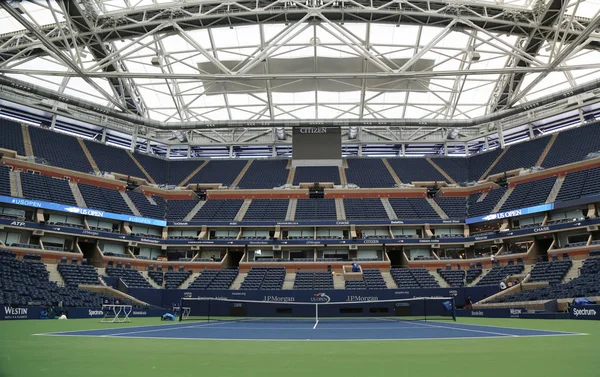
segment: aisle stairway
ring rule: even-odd
[[[61,275],[60,274],[57,268],[57,264],[45,264],[45,266],[49,273],[49,280],[57,283],[57,285],[61,286],[65,286],[65,282]]]
[[[179,288],[180,289],[187,289],[192,282],[201,274],[197,272],[193,272],[185,281],[183,281]]]
[[[230,288],[232,290],[236,290],[240,289],[242,283],[248,274],[249,273],[239,273],[233,282]]]
[[[286,274],[282,288],[283,289],[289,290],[293,289],[294,284],[296,277],[296,273],[290,272],[292,273],[288,272]]]
[[[435,279],[437,281],[441,288],[448,288],[449,286],[449,285],[442,277],[437,271],[430,271],[430,273]]]
[[[164,288],[163,287],[157,284],[155,280],[150,278],[148,275],[148,271],[140,271],[141,275],[151,284],[153,288],[160,289]]]
[[[387,285],[388,289],[397,289],[398,287],[390,272],[388,271],[381,271],[382,276]]]

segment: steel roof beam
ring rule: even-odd
[[[538,23],[540,27],[533,29],[531,35],[526,37],[524,46],[516,46],[523,50],[526,54],[533,57],[537,56],[546,39],[547,31],[543,30],[542,27],[555,26],[558,24],[569,0],[552,0],[545,9],[539,12],[539,19]],[[507,107],[511,98],[519,89],[526,75],[524,72],[505,74],[499,81],[494,93],[496,93],[495,99],[495,103],[491,104],[490,109],[491,112]],[[527,67],[531,66],[530,61],[523,59],[519,59],[512,57],[511,67]],[[520,44],[523,39],[519,39],[516,44]]]
[[[67,95],[39,86],[4,76],[0,76],[0,91],[18,91],[44,97],[99,114],[107,116],[137,125],[141,125],[159,130],[179,130],[233,128],[291,127],[309,126],[315,124],[322,126],[367,126],[372,123],[382,126],[400,127],[407,126],[438,127],[472,127],[516,117],[523,113],[548,106],[575,96],[596,90],[600,87],[600,79],[593,80],[583,85],[539,98],[534,101],[521,104],[512,108],[499,111],[495,113],[464,120],[416,119],[358,120],[302,120],[280,121],[207,121],[178,122],[166,123],[153,120],[127,113],[120,112],[113,109],[80,99],[76,97]]]
[[[110,55],[115,55],[111,60],[111,62],[102,68],[104,72],[126,72],[127,69],[117,53],[115,53],[117,49],[113,43],[107,43],[93,32],[94,25],[92,17],[98,17],[91,4],[82,3],[83,8],[80,7],[77,0],[70,0],[64,5],[65,13],[65,17],[69,16],[69,21],[75,24],[80,33],[85,34],[92,34],[88,43],[86,39],[80,39],[82,44],[86,45],[96,61],[101,61],[105,59]],[[107,79],[117,97],[126,106],[127,110],[135,114],[143,116],[147,116],[147,109],[143,100],[132,79],[127,77],[114,77]]]
[[[305,2],[300,0],[284,1],[240,1],[228,2],[199,0],[179,3],[162,4],[100,15],[95,19],[93,27],[89,30],[81,30],[76,37],[83,40],[95,36],[103,42],[130,39],[145,33],[168,21],[170,26],[162,30],[167,33],[176,31],[175,24],[186,30],[214,27],[253,25],[264,23],[278,23],[295,22],[307,16],[318,14],[333,22],[363,22],[398,24],[427,25],[445,27],[457,19],[467,20],[484,29],[498,33],[529,37],[539,32],[551,39],[557,33],[565,38],[566,43],[573,40],[589,25],[589,20],[579,19],[569,27],[538,24],[534,10],[500,4],[471,2],[461,2],[433,0],[405,0],[383,1],[363,0],[343,1],[343,6],[339,6],[339,1],[325,1],[322,6],[314,7],[306,6]],[[29,54],[45,54],[38,37],[29,31],[20,31],[0,36],[0,59],[4,60],[24,49],[29,49]],[[48,25],[40,29],[49,41],[64,48],[65,41],[58,30],[67,28],[66,23]],[[587,48],[600,48],[600,42],[594,41]]]

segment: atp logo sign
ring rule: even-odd
[[[327,303],[331,300],[329,296],[325,293],[315,293],[311,299],[311,302],[323,303]]]

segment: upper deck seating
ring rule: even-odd
[[[36,157],[45,159],[50,165],[86,173],[91,173],[93,169],[85,155],[77,138],[37,127],[28,127],[33,151]]]
[[[197,169],[202,166],[205,161],[196,159],[186,159],[182,160],[178,159],[176,160],[170,160],[169,163],[168,184],[173,185],[179,185],[192,173]],[[190,182],[185,183],[189,184]]]
[[[543,168],[549,168],[583,160],[589,153],[600,151],[600,121],[595,123],[565,131],[559,133],[547,156],[542,163]]]
[[[345,172],[348,184],[349,183],[355,184],[362,188],[378,188],[395,187],[395,181],[380,158],[349,158],[347,161],[348,167]]]
[[[133,161],[125,149],[109,146],[95,141],[85,140],[85,144],[97,165],[100,170],[104,172],[111,172],[139,178],[145,179],[145,175],[143,173]]]
[[[430,159],[438,166],[456,182],[459,183],[467,182],[468,180],[467,174],[468,170],[467,168],[468,160],[467,158],[457,157],[439,157]]]
[[[26,155],[25,149],[23,141],[23,135],[22,131],[21,126],[18,122],[3,118],[0,118],[0,148],[2,148],[16,151],[18,155],[22,156]]]
[[[490,171],[489,175],[492,175],[520,168],[529,168],[535,166],[542,153],[550,140],[550,137],[542,137],[526,142],[512,144],[498,162]]]
[[[483,152],[469,157],[468,164],[468,181],[479,181],[484,173],[502,152],[502,149],[498,148],[490,151]]]
[[[388,162],[403,183],[417,182],[421,181],[442,182],[446,182],[447,180],[437,169],[424,158],[387,158]]]
[[[134,158],[141,164],[144,169],[154,180],[158,184],[164,184],[168,183],[168,179],[167,174],[169,171],[169,161],[158,157],[154,157],[150,155],[134,152]],[[144,178],[145,176],[141,177]]]
[[[247,163],[245,160],[212,160],[189,180],[188,184],[219,183],[225,186],[230,186],[234,181]]]
[[[244,189],[270,189],[284,185],[286,183],[289,172],[286,168],[289,160],[283,159],[274,159],[272,160],[255,160],[250,166],[239,183],[239,188]]]

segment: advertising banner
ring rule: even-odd
[[[66,205],[48,202],[37,200],[33,200],[21,198],[17,198],[6,196],[0,196],[0,203],[4,203],[49,210],[74,214],[124,221],[163,227],[167,225],[165,220],[147,218],[135,216],[110,213],[105,211]]]

